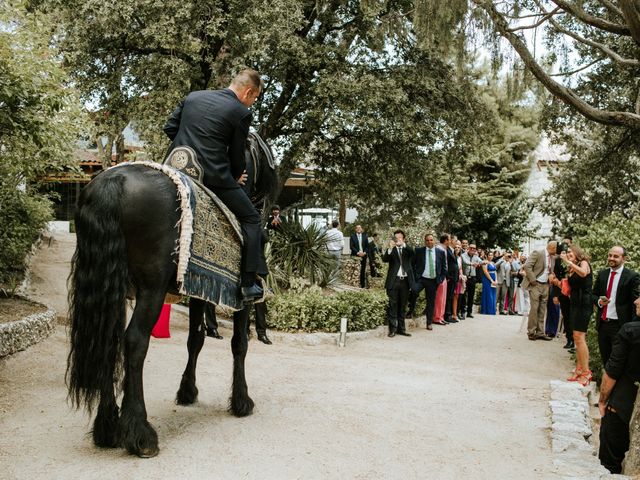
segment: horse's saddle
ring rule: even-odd
[[[196,152],[191,147],[185,146],[180,146],[173,149],[163,163],[185,174],[202,184],[204,171],[197,158]]]

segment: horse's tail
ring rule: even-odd
[[[120,224],[121,200],[124,188],[124,176],[104,173],[94,179],[81,193],[75,216],[75,225],[77,236],[77,245],[72,261],[69,292],[70,348],[67,363],[66,379],[71,402],[77,409],[83,404],[90,412],[101,392],[119,387],[122,376],[122,359],[123,341],[126,319],[126,295],[128,283],[128,273],[126,243]]]

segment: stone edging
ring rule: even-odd
[[[317,332],[311,333],[301,332],[297,333],[291,332],[282,332],[275,330],[269,330],[268,335],[272,340],[276,340],[280,343],[285,343],[295,345],[299,345],[314,346],[324,344],[330,344],[337,345],[340,333],[333,333]],[[348,332],[346,338],[346,345],[353,341],[386,336],[388,332],[387,326],[382,325],[374,329],[365,331],[353,332]],[[408,331],[412,328],[426,328],[426,318],[422,316],[416,319],[406,319],[406,327]],[[217,317],[218,326],[228,329],[233,330],[233,321]],[[188,316],[188,307],[174,303],[173,307]]]
[[[585,388],[574,382],[565,382],[553,379],[550,383],[551,394],[550,403],[552,425],[551,429],[552,449],[557,473],[564,479],[626,479],[630,477],[619,475],[611,475],[600,463],[593,445],[589,441],[593,434],[590,412],[589,397],[595,395],[595,385],[590,388]]]
[[[55,317],[55,311],[51,309],[47,311],[30,315],[18,321],[0,324],[0,358],[25,349],[34,344],[48,337],[54,331],[55,325],[54,321]]]

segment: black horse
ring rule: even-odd
[[[67,381],[71,403],[78,408],[84,405],[89,412],[98,405],[92,433],[94,442],[99,447],[124,447],[131,453],[143,457],[153,457],[159,452],[157,434],[148,421],[143,394],[143,364],[147,353],[151,331],[158,318],[167,292],[176,289],[176,244],[179,234],[177,226],[181,214],[175,183],[162,172],[135,163],[110,169],[96,176],[81,192],[75,217],[77,245],[72,261],[69,298],[70,338],[71,345],[67,367]],[[234,360],[232,393],[230,399],[230,412],[239,417],[251,414],[254,404],[248,394],[244,369],[244,362],[248,345],[247,333],[248,307],[234,314],[234,331],[231,343]],[[196,373],[197,358],[204,342],[205,331],[203,325],[204,301],[192,298],[189,305],[188,360],[176,398],[177,404],[188,405],[197,400]],[[256,141],[248,145],[247,164],[252,200],[256,203],[268,195],[275,182],[275,175],[268,147],[255,149]],[[126,327],[126,302],[128,292],[135,292],[135,306],[131,320]],[[120,411],[116,402],[116,394],[122,391],[123,397]],[[254,152],[253,159],[249,153],[252,145]]]

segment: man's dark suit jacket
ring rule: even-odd
[[[350,237],[350,248],[352,256],[356,256],[359,251],[359,245],[358,243],[357,234],[353,233]],[[369,243],[367,235],[363,231],[362,236],[362,243],[363,251],[368,257],[369,249]],[[363,259],[367,257],[362,257]]]
[[[640,295],[640,278],[636,272],[626,267],[623,268],[616,293],[616,299],[615,306],[620,324],[634,320],[635,310],[633,303]],[[593,288],[594,302],[597,306],[596,327],[599,328],[602,314],[602,308],[598,306],[598,300],[600,296],[606,296],[609,278],[610,268],[606,268],[599,271],[594,283]]]
[[[252,117],[250,110],[240,102],[231,89],[197,91],[190,93],[176,109],[166,123],[164,131],[172,141],[170,151],[177,146],[188,146],[194,149],[204,170],[203,182],[207,187],[230,188],[238,188],[237,180],[246,168],[245,157],[246,142]]]
[[[418,247],[415,252],[413,263],[413,269],[415,276],[415,282],[419,281],[426,267],[427,262],[426,257],[426,247]],[[442,283],[446,277],[447,273],[445,266],[445,252],[438,248],[434,247],[435,255],[435,273],[436,282],[438,285]]]
[[[390,254],[388,248],[385,248],[382,255],[382,260],[389,263],[389,267],[385,283],[385,288],[389,290],[393,289],[397,280],[400,266],[400,255],[397,247],[394,247]],[[402,266],[409,282],[409,287],[412,288],[414,275],[412,261],[415,253],[413,248],[405,245],[402,249]]]
[[[456,257],[453,251],[448,247],[446,247],[447,263],[448,270],[447,275],[447,280],[455,284],[459,278],[459,271]]]

